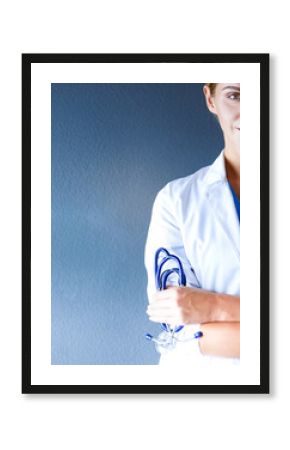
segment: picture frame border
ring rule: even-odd
[[[270,155],[269,146],[269,71],[270,55],[266,53],[131,53],[41,53],[24,53],[22,57],[22,393],[73,394],[221,394],[248,394],[269,393],[269,344],[270,340],[269,319],[269,208],[269,159]],[[260,236],[260,385],[255,385],[31,385],[31,378],[31,67],[32,63],[184,63],[260,63]]]

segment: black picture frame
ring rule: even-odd
[[[22,54],[22,61],[22,393],[36,393],[115,394],[125,393],[136,394],[232,394],[269,393],[269,221],[269,66],[270,54],[231,53],[219,54],[211,54]],[[48,63],[58,64],[125,63],[140,63],[144,64],[153,63],[164,64],[168,63],[207,64],[211,63],[218,64],[238,63],[255,64],[259,65],[260,73],[260,150],[260,182],[260,352],[260,384],[228,385],[130,385],[52,384],[32,384],[31,361],[31,345],[32,341],[31,326],[31,280],[33,275],[31,271],[31,161],[31,68],[33,64],[46,64]]]

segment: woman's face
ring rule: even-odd
[[[207,104],[209,110],[217,116],[224,135],[225,145],[226,149],[231,152],[239,152],[240,146],[240,83],[218,83],[216,87],[213,97],[210,93],[209,86],[204,86],[204,92]]]

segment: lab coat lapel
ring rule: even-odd
[[[240,228],[236,210],[229,185],[226,176],[223,151],[210,168],[206,179],[207,187],[207,198],[214,215],[215,219],[219,222],[231,244],[233,250],[239,259],[240,253]]]
[[[240,229],[237,214],[229,186],[227,182],[220,182],[208,188],[208,200],[210,204],[216,219],[222,227],[227,237],[230,241],[233,249],[239,258],[240,254]]]

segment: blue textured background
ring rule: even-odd
[[[157,191],[170,180],[187,175],[212,162],[223,146],[222,134],[216,121],[206,108],[201,84],[52,84],[52,364],[157,364],[158,358],[153,345],[144,338],[146,332],[159,333],[159,326],[148,321],[146,314],[146,274],[143,261],[145,240],[150,219],[152,205]]]

